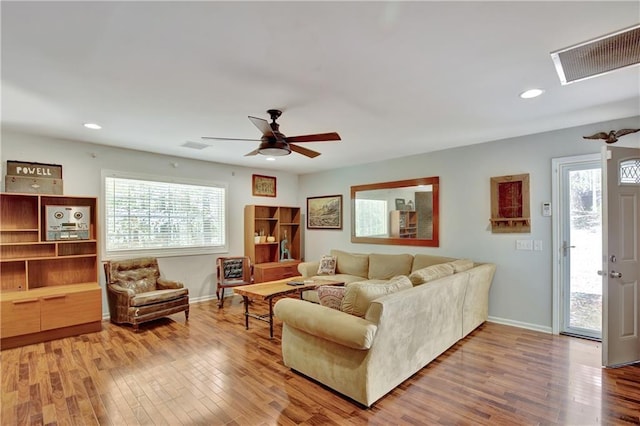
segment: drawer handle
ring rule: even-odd
[[[63,295],[55,295],[43,297],[43,300],[51,300],[65,298],[66,296],[66,294],[61,294]]]
[[[38,302],[38,299],[26,299],[22,300],[16,300],[12,302],[14,305],[23,304],[29,303]]]

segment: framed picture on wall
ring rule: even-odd
[[[311,197],[307,198],[307,229],[342,229],[342,195],[332,195],[330,196]]]
[[[252,174],[252,196],[276,197],[276,177]]]

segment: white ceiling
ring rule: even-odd
[[[561,87],[549,52],[640,23],[640,2],[521,2],[1,2],[2,127],[6,129],[244,166],[304,173],[609,120],[640,114],[640,67],[633,67]],[[313,160],[295,153],[268,163],[263,156],[243,157],[258,146],[256,141],[201,141],[200,136],[259,138],[259,132],[246,117],[250,115],[266,118],[268,108],[284,109],[279,128],[287,136],[338,131],[343,141],[301,144],[323,154]],[[545,89],[543,97],[522,101],[517,94],[533,86]],[[187,141],[204,142],[211,146],[199,151],[180,146]],[[95,132],[82,127],[83,122],[98,122],[104,129]]]

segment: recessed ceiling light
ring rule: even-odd
[[[275,161],[275,158],[273,157],[268,157],[267,156],[266,161]]]
[[[95,123],[84,123],[83,126],[89,129],[98,130],[102,128],[101,126]]]
[[[530,89],[521,93],[519,96],[524,99],[528,99],[537,97],[544,93],[544,90],[540,89]]]

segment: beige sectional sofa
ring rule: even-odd
[[[282,349],[284,365],[310,377],[366,406],[371,405],[468,334],[487,319],[489,290],[496,269],[494,264],[472,264],[464,271],[442,274],[443,270],[452,271],[456,269],[456,259],[425,255],[355,254],[333,251],[338,261],[336,276],[348,283],[367,281],[362,284],[347,284],[346,292],[357,292],[375,285],[389,286],[392,282],[401,283],[395,291],[369,302],[366,297],[356,297],[359,303],[366,302],[362,317],[315,303],[291,298],[282,299],[276,303],[274,313],[283,322]],[[318,261],[299,265],[299,270],[305,277],[318,269]],[[407,274],[414,283],[406,286]],[[403,269],[404,273],[397,274],[397,269]]]

